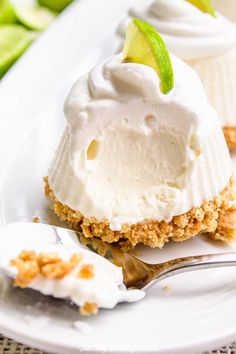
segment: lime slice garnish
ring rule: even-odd
[[[0,0],[0,24],[5,23],[9,23],[16,22],[16,18],[14,12],[14,11],[11,4],[9,0]]]
[[[19,22],[23,23],[22,24],[30,29],[35,30],[43,30],[49,26],[55,18],[56,17],[56,13],[44,7],[38,6],[24,5],[26,6],[15,6],[14,9],[17,18]]]
[[[145,22],[139,19],[134,19],[129,23],[127,31],[125,42],[123,50],[123,62],[129,62],[138,63],[152,67],[156,71],[160,78],[161,82],[161,90],[163,93],[167,93],[173,88],[174,84],[174,76],[173,72],[172,65],[169,53],[163,40],[156,30],[152,26]]]
[[[61,11],[69,5],[73,0],[38,0],[38,3],[42,6],[44,6],[52,10],[60,12]]]
[[[212,5],[210,0],[186,0],[198,8],[202,11],[206,13],[208,13],[213,16],[216,17],[216,14],[214,9]]]
[[[8,69],[18,58],[28,47],[31,43],[33,39],[33,36],[31,32],[27,30],[23,27],[19,25],[2,25],[0,28],[0,77],[4,76],[3,75]]]

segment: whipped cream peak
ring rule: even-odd
[[[148,100],[163,104],[178,101],[184,106],[189,106],[189,101],[193,110],[200,119],[201,104],[198,103],[207,103],[206,95],[199,79],[192,69],[185,64],[175,56],[171,56],[172,63],[174,67],[175,83],[175,87],[166,94],[162,93],[160,87],[160,79],[155,70],[148,66],[136,63],[126,63],[122,62],[122,55],[118,54],[111,57],[101,64],[92,69],[90,73],[76,82],[71,91],[64,105],[64,110],[68,123],[72,124],[73,120],[84,116],[84,112],[89,106],[93,107],[96,104],[107,106],[112,103],[129,103],[135,100]],[[194,96],[190,93],[190,88],[193,83],[196,87]]]
[[[98,221],[108,221],[111,229],[121,230],[123,224],[132,224],[146,220],[169,220],[174,216],[187,212],[194,206],[200,206],[203,200],[214,198],[224,189],[230,178],[232,170],[229,154],[215,112],[208,102],[201,83],[196,73],[186,64],[174,56],[171,57],[175,80],[175,87],[167,94],[162,94],[160,87],[160,80],[155,70],[148,66],[134,63],[123,63],[120,54],[111,57],[103,63],[97,66],[87,75],[77,81],[71,91],[65,103],[65,111],[67,126],[49,172],[49,183],[59,201],[82,214],[85,218],[94,218]],[[218,170],[218,163],[211,164],[208,160],[218,158],[218,148],[225,157]],[[199,188],[202,179],[207,188]],[[214,166],[208,171],[205,167],[209,165]],[[215,173],[219,177],[215,183]]]
[[[161,91],[158,88],[160,84],[159,78],[155,71],[150,67],[139,64],[127,63],[122,63],[120,54],[118,61],[116,58],[109,59],[103,66],[102,71],[100,66],[94,68],[89,76],[89,85],[92,94],[92,98],[99,99],[108,99],[106,98],[116,99],[121,90],[122,92],[122,99],[125,101],[129,100],[131,96],[140,96],[140,98],[146,98],[157,97]]]
[[[75,84],[65,104],[65,113],[67,117],[67,110],[70,105],[74,95],[77,97],[77,89],[83,88],[81,100],[87,95],[87,101],[96,100],[115,100],[122,92],[121,99],[124,101],[128,101],[133,96],[138,96],[141,98],[149,98],[153,97],[153,99],[160,95],[165,96],[159,89],[160,84],[160,80],[158,75],[151,67],[140,64],[132,63],[126,63],[122,62],[122,55],[120,54],[107,59],[104,63],[96,66],[84,79],[87,83],[87,90],[84,90],[84,86]]]
[[[157,0],[150,2],[140,0],[139,5],[130,9],[129,16],[121,25],[119,30],[123,36],[131,17],[138,17],[148,22],[157,29],[162,36],[168,48],[171,52],[184,60],[195,60],[195,59],[221,55],[231,50],[236,43],[236,26],[227,19],[218,13],[216,13],[216,17],[202,11],[190,3],[184,0]]]

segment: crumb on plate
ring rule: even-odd
[[[40,218],[37,216],[36,216],[32,218],[32,221],[35,223],[39,223],[40,222]]]
[[[165,285],[161,288],[166,292],[169,292],[171,289],[169,285]]]

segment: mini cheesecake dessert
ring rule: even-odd
[[[229,148],[236,148],[236,89],[235,85],[236,69],[236,26],[226,18],[214,10],[209,1],[193,0],[157,0],[150,2],[140,0],[136,7],[130,9],[129,15],[122,23],[118,31],[123,37],[128,23],[132,17],[136,18],[140,18],[147,21],[157,29],[162,36],[169,50],[174,54],[186,62],[198,73],[206,91],[209,101],[217,111],[223,128]]]
[[[82,229],[86,238],[97,237],[109,243],[115,242],[128,247],[133,247],[140,243],[152,247],[163,247],[168,240],[182,241],[206,231],[213,239],[232,241],[235,236],[235,210],[230,205],[233,195],[232,167],[230,157],[217,114],[208,101],[201,82],[194,70],[175,56],[170,56],[162,39],[153,27],[143,21],[135,19],[129,24],[123,53],[111,57],[97,66],[75,83],[65,103],[65,113],[67,124],[45,182],[46,195],[51,198],[54,210],[61,220],[67,221],[73,229]]]
[[[236,1],[234,0],[212,0],[212,4],[216,10],[220,12],[223,15],[229,18],[231,21],[236,22]]]

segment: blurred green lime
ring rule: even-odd
[[[45,29],[50,25],[57,15],[59,11],[61,11],[74,0],[35,0],[35,4],[29,4],[16,0],[0,0],[0,79],[11,66],[30,45],[37,36],[37,31],[41,31]]]
[[[73,0],[38,0],[38,3],[42,6],[48,7],[50,9],[56,11],[61,11],[71,3],[72,3]]]
[[[15,6],[14,9],[18,21],[28,28],[34,30],[43,30],[45,29],[52,23],[56,16],[56,13],[44,7],[38,6],[34,6],[27,5],[23,6]]]
[[[19,25],[1,25],[0,28],[0,78],[29,46],[36,35],[23,27]]]
[[[16,22],[16,17],[13,9],[11,4],[9,0],[0,0],[0,24],[5,23],[9,23]]]

